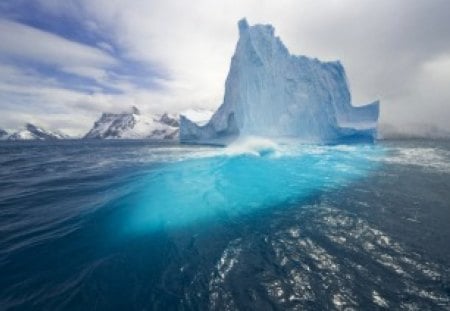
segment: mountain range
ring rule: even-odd
[[[10,135],[4,130],[0,130],[0,139],[6,139],[11,141],[24,140],[51,140],[66,139],[70,137],[66,135],[58,132],[48,130],[37,126],[30,123],[27,123],[24,128],[17,131]]]
[[[88,132],[81,139],[141,139],[164,140],[177,140],[179,137],[179,123],[180,115],[187,117],[198,125],[203,126],[208,123],[213,113],[208,110],[192,109],[185,111],[180,114],[168,114],[168,113],[149,115],[143,115],[136,107],[132,107],[129,112],[115,113],[103,113]],[[401,127],[385,123],[380,123],[378,131],[379,135],[378,139],[411,139],[415,138],[426,139],[446,139],[450,138],[450,132],[444,130],[433,125],[421,124],[412,124]],[[49,140],[72,139],[77,139],[80,137],[71,137],[60,132],[53,131],[28,123],[22,128],[12,133],[0,128],[0,140],[18,141],[19,140]]]
[[[81,138],[86,139],[140,139],[163,140],[177,140],[179,136],[179,115],[166,113],[151,115],[143,115],[138,108],[132,107],[129,112],[115,113],[103,113],[88,132]],[[23,128],[11,134],[4,130],[0,129],[0,140],[18,141],[19,140],[48,140],[71,139],[76,138],[55,131],[51,131],[35,125],[28,123]],[[205,123],[210,119],[212,112],[205,110],[199,110],[191,109],[182,113],[201,125]]]

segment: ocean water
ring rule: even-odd
[[[397,309],[402,310],[450,310],[450,141],[387,141],[372,145],[311,146],[251,139],[227,148],[220,148],[132,141],[3,142],[0,146],[0,310],[353,310]]]

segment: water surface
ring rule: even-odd
[[[409,310],[448,309],[450,296],[450,228],[450,146],[449,142],[401,141],[384,142],[375,145],[329,146],[264,145],[244,144],[229,149],[133,141],[71,142],[27,142],[1,143],[0,151],[0,309],[10,310],[51,309],[90,310],[107,309],[155,310],[204,309],[219,310],[326,309],[367,309],[388,308]]]

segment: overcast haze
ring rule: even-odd
[[[221,105],[226,75],[238,36],[237,21],[244,16],[251,23],[271,23],[291,53],[316,57],[322,60],[340,60],[346,69],[355,105],[367,103],[377,99],[381,100],[381,122],[402,126],[432,124],[450,131],[450,0],[437,0],[363,1],[359,0],[257,1],[203,1],[85,0],[2,0],[0,6],[0,128],[16,129],[26,122],[32,122],[53,129],[59,129],[71,134],[81,134],[86,132],[103,111],[119,112],[135,104],[146,113],[177,112],[192,107],[214,109]]]

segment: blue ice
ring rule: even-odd
[[[348,186],[366,176],[377,167],[379,162],[375,160],[384,152],[380,146],[369,144],[330,146],[309,145],[288,143],[284,144],[277,144],[266,139],[249,139],[232,145],[227,148],[217,148],[212,154],[194,155],[189,159],[162,164],[156,168],[143,180],[127,225],[130,230],[149,230],[163,226],[182,226],[192,223],[226,215],[232,217],[251,213],[257,210],[272,208],[281,208],[294,204],[300,204],[309,197],[321,191],[332,191]]]

